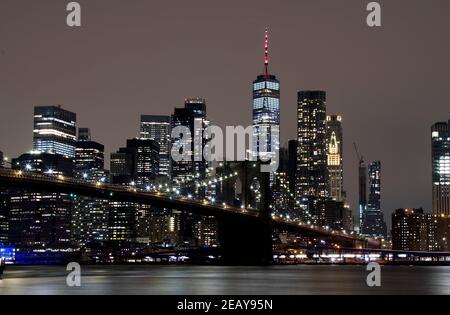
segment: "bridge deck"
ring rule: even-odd
[[[198,201],[182,195],[173,195],[157,192],[148,191],[134,187],[130,188],[124,186],[107,184],[99,182],[92,183],[74,178],[33,173],[0,168],[0,187],[38,191],[57,192],[114,201],[129,202],[152,205],[156,207],[190,212],[196,214],[221,217],[222,216],[231,216],[252,219],[261,219],[259,211],[252,209],[244,209],[223,205],[213,204],[207,201]],[[306,224],[298,221],[289,220],[289,221],[276,217],[272,217],[272,227],[314,237],[330,237],[338,241],[351,242],[362,242],[371,246],[375,247],[379,246],[379,242],[361,238],[355,235]]]

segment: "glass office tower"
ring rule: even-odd
[[[321,200],[329,196],[329,188],[326,145],[326,93],[323,91],[300,91],[298,94],[298,105],[297,110],[298,128],[297,132],[298,140],[297,174],[296,175],[296,200],[301,209],[304,220],[312,219],[312,211],[316,211]]]
[[[444,122],[438,122],[431,127],[432,139],[432,192],[433,212],[436,214],[441,214],[450,215],[450,119],[448,123]]]
[[[254,158],[261,157],[268,159],[275,157],[274,152],[278,152],[279,146],[279,134],[273,140],[271,136],[278,130],[279,133],[280,119],[280,83],[275,76],[268,73],[268,32],[266,28],[265,39],[265,47],[264,74],[258,75],[256,80],[253,83],[253,100],[252,113],[253,135],[253,145],[252,152]],[[272,141],[275,147],[272,149]],[[273,128],[277,126],[277,130]]]
[[[76,114],[69,111],[65,110],[59,105],[57,106],[35,106],[34,111],[33,148],[33,150],[37,151],[62,155],[72,159],[75,159],[76,135]]]
[[[170,116],[152,115],[141,115],[140,130],[140,139],[150,139],[156,141],[159,145],[159,175],[169,177],[170,179],[170,151],[171,131]]]
[[[369,193],[367,206],[363,214],[363,222],[361,232],[363,235],[367,235],[373,237],[386,237],[387,231],[386,225],[384,219],[383,213],[381,210],[381,161],[375,161],[369,164],[368,172],[369,178]]]

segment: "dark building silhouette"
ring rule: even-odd
[[[134,175],[134,158],[132,153],[126,148],[120,148],[117,152],[111,153],[110,160],[110,168],[111,182],[114,184],[129,185],[133,181]]]
[[[358,225],[360,234],[363,228],[364,216],[366,212],[367,208],[367,167],[362,156],[361,156],[359,161],[358,174],[358,186],[359,200],[358,207],[359,205],[358,211],[359,223]]]
[[[369,197],[367,206],[363,216],[363,223],[361,233],[365,235],[376,237],[387,237],[387,230],[383,215],[381,208],[381,161],[373,161],[369,166],[368,172],[369,178]]]
[[[289,140],[288,143],[288,169],[287,171],[289,184],[289,188],[290,194],[295,194],[296,172],[297,174],[297,157],[298,141],[296,140]]]
[[[60,175],[72,177],[74,174],[74,162],[70,159],[58,154],[45,153],[32,151],[33,152],[22,154],[20,157],[13,159],[11,164],[13,169],[18,170],[22,170],[26,172],[32,172],[43,173],[49,175]]]

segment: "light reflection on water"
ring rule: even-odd
[[[67,287],[65,266],[9,266],[5,272],[4,279],[0,281],[0,294],[159,294],[182,295],[197,294],[220,295],[241,294],[245,295],[286,294],[450,294],[450,267],[394,266],[383,266],[381,273],[382,287],[371,288],[366,285],[367,272],[364,266],[317,266],[312,265],[286,266],[248,267],[168,265],[153,265],[151,266],[82,266],[82,286],[78,288]]]

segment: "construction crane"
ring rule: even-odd
[[[353,143],[356,155],[359,162],[359,166],[361,167],[364,163],[364,159],[362,155],[359,154],[359,151],[356,143],[355,142]]]

